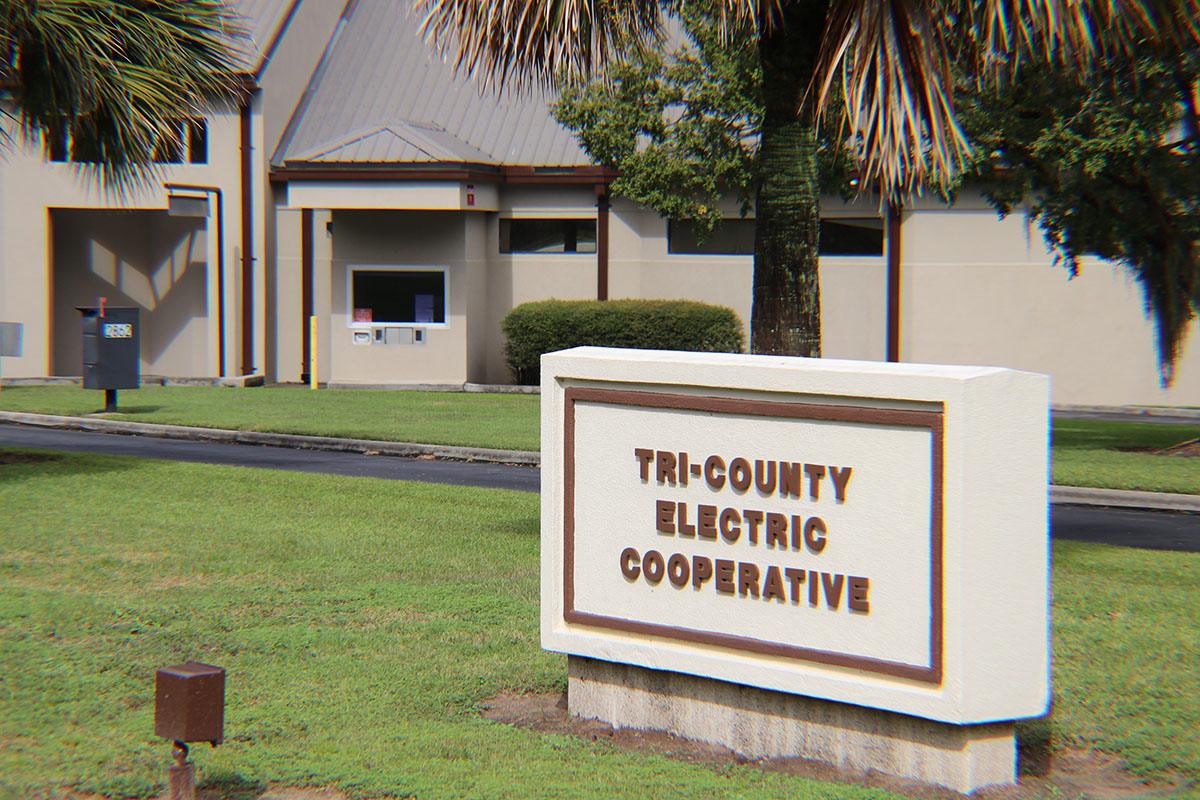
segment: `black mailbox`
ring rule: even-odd
[[[77,307],[82,315],[82,372],[84,389],[106,390],[106,410],[115,410],[116,402],[115,390],[138,388],[140,381],[140,337],[138,308],[110,307]]]

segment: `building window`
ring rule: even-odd
[[[152,157],[155,162],[170,164],[208,164],[207,122],[204,118],[183,119],[168,122],[168,132],[155,143]],[[51,161],[71,161],[81,163],[90,163],[98,160],[94,153],[89,153],[82,142],[74,142],[65,123],[60,130],[47,131],[44,136],[47,159]]]
[[[884,222],[882,218],[834,218],[822,219],[820,235],[820,254],[824,256],[843,256],[878,257],[884,255]]]
[[[352,269],[350,278],[351,324],[391,323],[408,324],[445,324],[447,278],[445,270],[356,269]]]
[[[208,164],[208,156],[207,121],[201,118],[187,120],[187,138],[188,162],[194,164]]]
[[[596,253],[596,219],[500,219],[500,253]]]
[[[723,219],[721,226],[702,242],[698,240],[690,223],[670,220],[668,224],[668,251],[673,254],[702,255],[752,255],[754,251],[755,219]],[[884,254],[884,224],[882,218],[827,218],[821,220],[819,253],[823,256],[845,256],[878,257]]]

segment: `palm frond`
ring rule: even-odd
[[[218,0],[40,0],[35,4],[19,0],[0,0],[0,37],[11,53],[11,94],[25,138],[70,136],[73,157],[109,191],[121,194],[142,185],[159,172],[154,160],[156,145],[172,133],[180,118],[198,115],[210,104],[233,100],[239,91],[236,76],[239,60],[238,44],[246,37],[235,25],[231,11]]]
[[[891,199],[926,182],[947,184],[957,172],[968,151],[968,143],[953,114],[947,16],[953,10],[944,2],[924,0],[848,0],[833,4],[814,80],[818,117],[829,114],[830,98],[838,93],[843,99],[840,128],[861,155],[863,187],[883,186]]]
[[[660,29],[658,0],[418,0],[417,9],[423,14],[422,31],[426,37],[454,59],[457,67],[499,83],[510,80],[548,84],[557,76],[573,79],[590,76],[611,60],[624,42],[645,42]]]

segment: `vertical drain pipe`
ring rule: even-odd
[[[610,201],[607,184],[597,184],[595,190],[597,197],[597,229],[596,233],[597,271],[597,299],[601,301],[609,300],[609,241]]]
[[[900,362],[901,311],[901,215],[902,207],[899,201],[888,204],[886,221],[887,277],[886,349],[888,362]]]
[[[241,204],[242,334],[241,374],[248,375],[254,372],[254,314],[253,310],[254,294],[253,220],[252,173],[252,147],[251,138],[252,130],[251,101],[248,97],[240,109],[241,169],[240,200]]]
[[[313,236],[314,220],[313,209],[304,207],[301,211],[301,295],[302,349],[301,382],[308,382],[310,375],[314,374],[312,353],[316,344],[311,335],[310,319],[314,314],[314,255]]]

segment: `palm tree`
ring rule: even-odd
[[[237,43],[245,35],[235,27],[230,9],[215,0],[0,0],[0,89],[6,101],[3,113],[16,121],[19,134],[28,140],[40,139],[59,150],[69,145],[72,158],[107,190],[120,194],[145,182],[155,174],[155,149],[176,134],[181,119],[202,114],[206,105],[236,98]]]
[[[1072,65],[1085,70],[1108,54],[1150,42],[1189,46],[1200,39],[1200,0],[749,0],[723,0],[722,21],[729,35],[757,37],[765,105],[759,154],[764,179],[757,193],[751,348],[758,353],[820,356],[818,264],[819,201],[816,162],[818,121],[831,116],[860,161],[860,187],[879,187],[886,201],[894,202],[928,184],[947,186],[964,165],[970,150],[954,114],[952,63],[965,68],[981,85],[1011,76],[1022,62],[1037,61]],[[459,66],[499,81],[554,80],[557,76],[578,77],[597,71],[628,41],[652,42],[662,14],[677,6],[676,0],[418,0],[428,37],[456,56]]]

